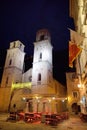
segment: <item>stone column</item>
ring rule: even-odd
[[[49,105],[48,108],[50,114],[51,112],[51,103],[50,101],[48,105]]]
[[[37,100],[37,114],[39,111],[39,102]]]
[[[43,110],[41,110],[45,113],[46,112],[45,109],[46,102],[43,102]]]
[[[57,105],[55,101],[53,103],[53,113],[57,113]]]
[[[29,105],[27,100],[26,104],[24,112],[25,110],[25,113],[29,112]]]

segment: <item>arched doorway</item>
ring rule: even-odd
[[[22,110],[23,111],[25,109],[26,105],[26,103],[28,108],[31,112],[32,110],[32,102],[30,98],[29,97],[30,92],[31,94],[31,90],[30,89],[25,87],[26,88],[17,88],[12,91],[9,103],[8,110],[9,111],[13,111],[14,107],[14,103],[15,105],[15,109],[16,107],[17,111]]]
[[[72,112],[75,112],[73,113],[78,114],[78,112],[82,111],[80,109],[80,105],[76,104],[78,103],[73,103],[71,107],[72,108]]]

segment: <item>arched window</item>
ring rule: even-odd
[[[8,84],[8,76],[6,79],[6,84]]]
[[[32,76],[29,76],[29,82],[33,81],[32,80]]]
[[[41,81],[41,74],[39,72],[38,77],[38,81]]]
[[[10,66],[12,63],[12,59],[10,59],[9,64]]]
[[[44,35],[41,35],[40,38],[40,40],[44,40]]]
[[[42,53],[40,53],[40,59],[42,59]]]

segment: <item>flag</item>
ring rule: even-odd
[[[73,61],[75,60],[82,50],[81,46],[80,48],[81,43],[84,39],[84,37],[80,35],[75,31],[71,30],[73,29],[68,29],[70,30],[70,36],[69,49],[69,67],[73,67]]]
[[[82,50],[82,48],[78,46],[76,45],[78,44],[73,43],[75,42],[69,41],[69,67],[73,68],[71,67],[73,67],[73,62],[81,52]]]
[[[79,34],[75,31],[71,30],[73,29],[68,29],[70,30],[70,40],[78,45],[82,44],[81,43],[84,39],[84,37]]]

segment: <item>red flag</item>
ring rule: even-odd
[[[75,60],[82,50],[83,49],[78,46],[73,42],[69,41],[69,67],[73,67],[73,61]]]

